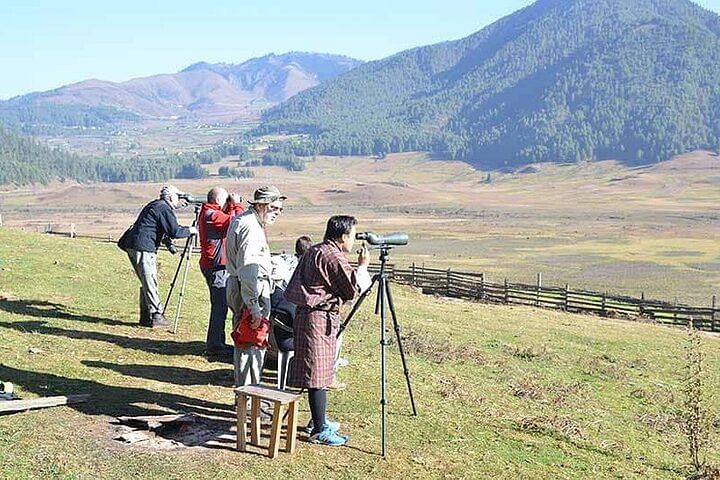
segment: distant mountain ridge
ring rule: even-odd
[[[184,69],[181,73],[203,70],[215,72],[226,79],[239,90],[259,93],[268,101],[279,103],[286,100],[300,91],[326,81],[355,67],[363,62],[345,56],[324,54],[308,54],[300,52],[291,52],[283,55],[270,54],[266,56],[252,59],[238,65],[222,63],[210,64],[203,62],[196,63]]]
[[[187,118],[210,122],[257,118],[261,109],[279,103],[302,91],[348,70],[362,62],[345,56],[299,52],[291,52],[280,55],[271,54],[238,64],[211,64],[203,62],[194,64],[175,74],[161,74],[117,83],[99,80],[87,80],[48,91],[19,96],[0,103],[0,121],[4,119],[25,124],[34,120],[53,121],[59,116],[48,112],[63,111],[65,123],[77,122],[77,111],[82,108],[86,119],[93,114],[92,109],[96,107],[104,112],[103,121],[173,118]]]
[[[546,161],[575,161],[612,158],[641,163],[666,159],[675,154],[699,148],[719,148],[720,131],[720,17],[686,0],[540,0],[465,38],[409,50],[378,61],[369,62],[294,97],[265,113],[259,132],[313,133],[314,143],[304,146],[305,153],[363,154],[418,150],[427,150],[483,166],[494,167]]]

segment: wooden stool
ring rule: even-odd
[[[237,420],[237,450],[241,452],[246,451],[247,433],[246,427],[247,409],[247,398],[251,398],[251,443],[260,447],[260,400],[272,401],[274,405],[270,441],[267,455],[271,458],[275,458],[278,454],[283,413],[283,406],[288,404],[288,417],[286,433],[286,452],[293,453],[296,445],[297,417],[297,402],[302,396],[292,393],[258,384],[235,388]]]

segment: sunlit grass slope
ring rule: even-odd
[[[123,253],[113,245],[0,229],[0,380],[14,382],[22,397],[88,393],[93,396],[88,403],[0,416],[0,478],[532,478],[681,478],[688,473],[688,454],[679,416],[686,332],[665,327],[526,308],[485,305],[430,297],[397,285],[393,289],[420,416],[413,418],[395,343],[389,350],[389,454],[386,460],[379,458],[379,323],[367,304],[348,328],[345,355],[351,364],[339,372],[348,389],[330,395],[330,414],[352,438],[348,447],[332,449],[300,442],[297,454],[272,461],[257,455],[236,453],[229,441],[224,448],[184,448],[151,450],[140,445],[125,447],[112,440],[115,415],[146,415],[180,411],[215,417],[232,427],[231,370],[226,363],[209,363],[202,355],[207,317],[206,288],[195,265],[191,270],[178,334],[136,327],[137,282]],[[720,409],[719,339],[704,335],[702,343],[707,362],[705,390],[713,413]],[[162,252],[159,258],[164,293],[178,258]],[[717,459],[720,449],[716,443],[708,452]],[[303,402],[301,424],[309,417]]]

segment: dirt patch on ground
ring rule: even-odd
[[[487,363],[487,359],[480,351],[473,347],[465,345],[461,346],[457,346],[446,342],[438,342],[429,335],[427,335],[412,331],[407,331],[404,335],[402,339],[404,350],[410,355],[416,354],[421,355],[436,363],[440,364],[449,361],[459,361],[473,363],[479,365],[483,365]]]
[[[207,448],[216,449],[220,448],[235,449],[236,431],[234,422],[230,421],[204,417],[192,414],[178,415],[178,421],[159,422],[143,425],[131,422],[122,422],[116,419],[112,425],[111,431],[112,439],[120,444],[133,448],[156,450],[169,450],[183,448]]]

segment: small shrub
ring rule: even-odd
[[[526,360],[533,360],[547,355],[548,351],[544,345],[536,346],[525,346],[507,345],[506,349],[510,355],[514,357],[519,358]]]
[[[457,346],[447,342],[439,342],[430,336],[417,333],[409,330],[402,338],[403,347],[407,354],[419,354],[438,364],[448,361],[457,361],[473,363],[479,365],[484,365],[487,361],[485,357],[482,353],[472,346]]]
[[[463,387],[460,381],[455,377],[448,378],[440,379],[440,394],[445,400],[452,401],[457,400],[465,402],[481,403],[484,400],[482,396],[469,391]]]
[[[648,414],[650,413],[641,415],[637,420],[643,425],[662,434],[673,434],[682,433],[684,430],[684,419],[676,415],[668,414]]]
[[[584,438],[584,435],[579,424],[570,418],[565,416],[551,415],[547,416],[525,416],[516,421],[517,426],[520,430],[547,434],[571,438]]]
[[[573,399],[577,401],[587,397],[586,386],[578,382],[552,384],[550,385],[544,385],[529,381],[524,381],[517,384],[511,385],[514,397],[525,398],[558,407],[562,406],[566,406],[570,404],[569,400]]]
[[[717,474],[717,467],[707,464],[704,452],[710,441],[710,423],[708,413],[705,408],[704,371],[704,358],[700,336],[690,322],[688,329],[685,360],[685,373],[683,389],[684,399],[682,407],[682,414],[684,421],[684,428],[688,444],[691,463],[694,470],[692,478],[702,479],[709,478],[719,478],[715,476],[707,476]]]

